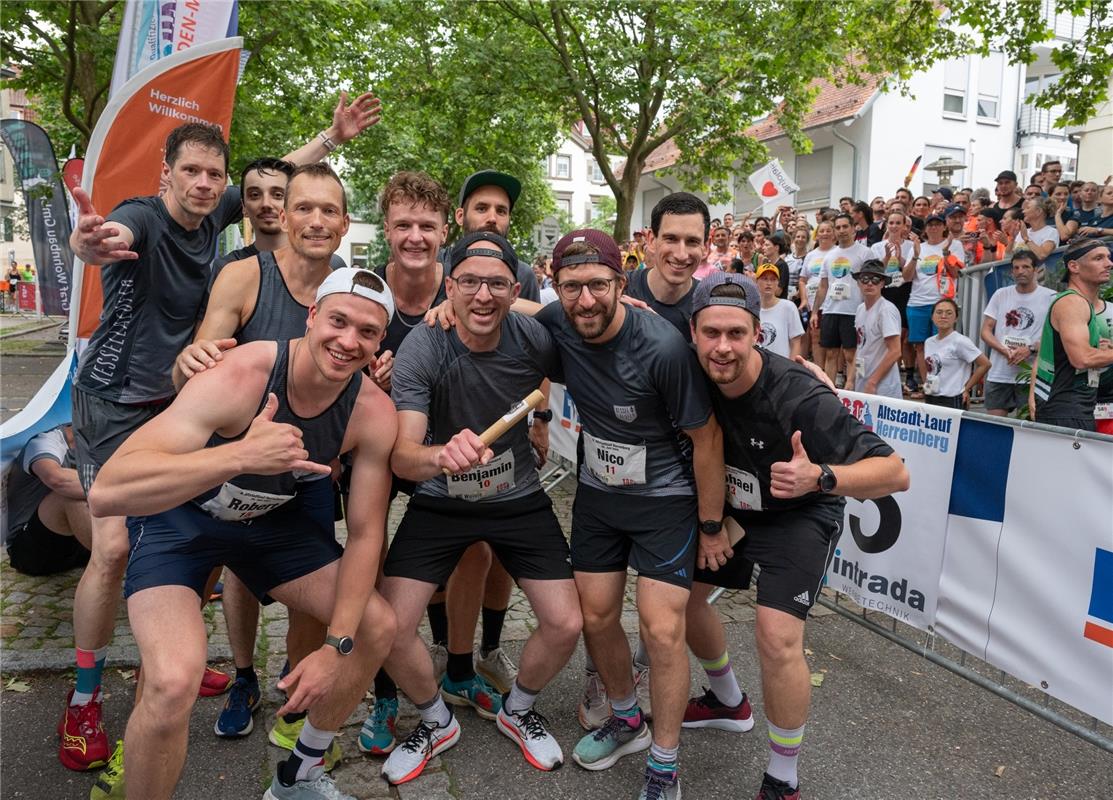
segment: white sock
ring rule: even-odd
[[[766,771],[771,777],[787,782],[793,788],[798,787],[797,762],[802,743],[805,725],[795,729],[782,729],[768,721],[768,735],[770,748],[769,761]]]
[[[440,727],[448,726],[452,719],[452,715],[439,692],[430,700],[426,703],[418,705],[416,707],[423,722]]]
[[[515,680],[509,693],[503,705],[508,714],[513,714],[520,715],[528,711],[532,708],[539,693],[534,691],[522,688],[518,680]]]
[[[704,670],[709,683],[709,687],[719,701],[725,705],[731,707],[737,706],[742,700],[742,693],[732,668],[728,650],[724,652],[719,658],[706,661],[700,658],[700,663]]]

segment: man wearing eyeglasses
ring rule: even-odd
[[[641,797],[678,798],[677,756],[689,678],[683,619],[694,568],[725,563],[730,551],[721,529],[725,484],[720,432],[694,354],[669,321],[619,302],[625,283],[619,250],[611,237],[597,230],[578,230],[563,236],[554,249],[553,274],[561,304],[545,306],[535,317],[551,332],[560,352],[564,381],[576,402],[583,427],[583,458],[572,523],[572,562],[583,615],[585,642],[610,697],[612,716],[577,744],[572,758],[589,770],[607,769],[627,754],[650,749]],[[636,699],[629,646],[620,622],[628,565],[638,573],[637,590],[641,630],[655,669],[651,686],[654,723],[652,735]]]
[[[564,761],[561,748],[534,707],[535,698],[564,665],[577,643],[582,622],[566,542],[534,467],[524,419],[488,446],[478,434],[550,376],[559,377],[560,362],[552,338],[538,321],[508,312],[520,289],[516,279],[517,256],[505,238],[486,230],[465,235],[451,250],[447,291],[457,325],[415,328],[400,347],[394,370],[392,396],[399,413],[399,433],[391,463],[395,474],[418,484],[386,558],[382,590],[399,618],[398,635],[385,667],[419,708],[420,724],[391,753],[381,771],[392,785],[416,779],[431,758],[458,742],[461,728],[446,703],[472,707],[482,718],[495,719],[498,729],[518,745],[531,766],[552,771]],[[487,542],[530,601],[539,624],[523,649],[519,672],[501,702],[452,691],[449,682],[439,692],[432,659],[418,634],[418,624],[437,585],[445,583],[468,548],[479,542]]]
[[[888,285],[891,280],[882,261],[869,258],[855,276],[863,302],[857,307],[854,321],[857,339],[856,357],[854,365],[856,375],[855,384],[857,391],[902,399],[902,394],[898,364],[901,356],[901,325],[899,312],[895,305],[881,295],[882,287]]]

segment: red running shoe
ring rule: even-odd
[[[111,752],[107,736],[103,728],[101,696],[99,690],[91,701],[85,705],[73,706],[69,704],[73,694],[72,689],[67,695],[65,712],[59,723],[58,732],[61,739],[59,749],[59,759],[66,768],[77,771],[85,771],[106,765]]]
[[[742,699],[738,705],[733,707],[722,704],[710,689],[705,689],[704,696],[691,698],[685,711],[682,725],[686,728],[713,728],[736,732],[750,731],[754,724],[751,707],[746,694],[742,693]]]
[[[198,693],[200,697],[211,697],[220,695],[226,692],[231,686],[233,681],[230,676],[210,666],[206,666]]]
[[[799,786],[792,788],[787,782],[776,779],[765,773],[763,779],[763,783],[755,800],[801,800],[801,796]]]

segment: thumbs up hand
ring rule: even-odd
[[[771,482],[770,489],[772,496],[781,499],[792,499],[816,491],[821,471],[817,465],[812,463],[802,443],[802,433],[798,430],[792,435],[792,457],[790,461],[774,463],[771,467]]]
[[[235,444],[240,446],[244,467],[243,471],[263,475],[275,475],[291,471],[312,472],[324,475],[332,473],[330,467],[308,461],[308,453],[304,446],[301,430],[291,424],[273,422],[279,404],[274,393],[270,393],[264,407],[252,422],[243,440]]]

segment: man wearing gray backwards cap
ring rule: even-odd
[[[722,430],[727,483],[726,514],[734,550],[719,570],[697,569],[687,609],[687,643],[706,669],[711,688],[689,702],[683,725],[742,731],[753,727],[749,704],[732,673],[722,624],[707,598],[714,587],[748,588],[754,562],[760,565],[755,635],[761,670],[770,754],[759,796],[763,800],[800,800],[797,765],[810,699],[809,670],[803,654],[804,622],[819,590],[841,531],[846,497],[879,498],[909,488],[908,474],[897,453],[850,414],[838,397],[805,368],[756,346],[761,321],[757,285],[743,274],[713,273],[698,286],[692,304],[693,342],[698,361],[711,383],[711,403]]]
[[[1104,319],[1095,314],[1095,308],[1100,304],[1100,288],[1109,282],[1111,269],[1110,248],[1105,242],[1082,239],[1069,246],[1063,257],[1067,288],[1053,300],[1045,319],[1036,366],[1036,374],[1029,403],[1035,405],[1033,417],[1037,422],[1084,430],[1096,430],[1094,411],[1102,373],[1113,365],[1113,338]]]
[[[551,332],[559,349],[566,384],[577,405],[583,428],[584,453],[572,523],[572,561],[583,614],[585,642],[610,697],[612,714],[599,730],[587,734],[576,746],[572,758],[585,769],[598,770],[612,766],[621,756],[650,748],[641,798],[678,798],[680,791],[676,769],[681,725],[689,676],[683,638],[684,614],[696,562],[714,567],[724,561],[725,538],[710,535],[720,531],[725,483],[718,431],[692,351],[676,329],[661,317],[619,302],[625,285],[620,253],[612,238],[599,230],[578,230],[563,236],[554,250],[553,272],[560,303],[545,306],[535,317]],[[636,699],[629,648],[620,619],[628,566],[636,570],[641,631],[653,663],[652,698],[654,721],[652,736]]]
[[[260,600],[275,599],[329,626],[324,645],[306,656],[279,684],[289,695],[279,714],[309,710],[290,758],[280,764],[265,799],[346,798],[323,772],[325,756],[339,727],[357,706],[389,649],[396,629],[393,610],[373,589],[383,540],[390,484],[390,454],[395,440],[396,414],[388,396],[360,371],[372,361],[395,309],[391,292],[380,278],[367,270],[345,268],[331,273],[318,287],[302,338],[281,342],[259,341],[226,351],[219,364],[190,378],[169,408],[131,435],[102,468],[88,498],[93,514],[128,516],[130,551],[125,587],[129,616],[143,662],[147,687],[129,720],[125,751],[127,790],[132,797],[170,797],[185,760],[189,717],[205,662],[206,638],[199,599],[211,570],[222,563],[232,570]],[[311,502],[313,482],[329,479],[332,460],[349,451],[354,456],[346,548],[333,538],[331,509]]]
[[[563,764],[563,752],[533,704],[538,694],[562,668],[578,642],[582,621],[565,538],[538,479],[524,418],[488,446],[478,435],[561,367],[552,337],[538,321],[509,311],[518,291],[515,275],[518,259],[511,245],[499,234],[483,230],[464,236],[451,250],[447,291],[457,325],[452,328],[418,326],[398,350],[391,394],[399,415],[399,432],[391,462],[396,475],[418,484],[389,549],[381,589],[398,616],[398,635],[385,667],[418,708],[421,722],[390,754],[381,771],[392,785],[416,779],[430,759],[457,742],[462,729],[446,703],[474,708],[481,717],[495,719],[499,730],[517,744],[530,764],[546,772]],[[475,672],[458,681],[450,670],[438,690],[433,661],[417,632],[421,617],[437,586],[446,582],[466,551],[477,543],[487,543],[529,599],[539,624],[522,651],[521,668],[502,698]],[[466,588],[477,593],[483,576]]]

